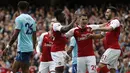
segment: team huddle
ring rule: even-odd
[[[109,68],[110,73],[116,73],[116,71],[118,64],[118,57],[119,59],[121,53],[120,46],[118,42],[118,40],[120,33],[120,29],[121,25],[117,17],[116,18],[117,11],[115,7],[111,6],[108,8],[106,10],[105,16],[108,21],[107,23],[99,24],[88,24],[88,16],[85,14],[77,15],[76,13],[75,16],[70,23],[66,23],[66,16],[64,12],[61,9],[55,10],[54,14],[55,18],[56,19],[52,19],[51,24],[50,26],[49,24],[49,31],[41,34],[41,35],[36,41],[36,23],[34,19],[29,15],[27,13],[27,9],[29,5],[28,2],[24,1],[20,1],[18,4],[18,8],[20,12],[20,14],[15,20],[15,30],[13,35],[9,42],[4,50],[5,53],[9,48],[10,48],[17,38],[18,36],[18,40],[17,51],[18,53],[15,60],[13,65],[12,68],[13,73],[16,73],[21,67],[22,73],[29,73],[29,63],[33,55],[33,52],[35,48],[38,54],[39,52],[40,58],[40,62],[39,66],[38,73],[63,73],[64,71],[64,66],[65,66],[69,56],[72,52],[72,73],[106,73],[104,72],[103,72],[102,68],[107,66],[108,70]],[[96,58],[94,53],[93,42],[94,39],[102,39],[103,37],[103,42],[105,50],[106,50],[102,56],[98,65],[96,63]],[[69,41],[69,48],[65,49],[65,47],[68,43]],[[101,32],[97,34],[93,33],[95,32],[97,31]]]

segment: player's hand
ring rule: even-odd
[[[12,47],[8,45],[7,45],[5,49],[3,50],[3,54],[5,54],[8,50],[8,49]]]
[[[65,62],[68,63],[71,58],[70,56],[66,55],[65,58]]]
[[[84,37],[86,37],[86,39],[92,38],[93,36],[93,34],[88,34]]]
[[[64,58],[66,63],[70,60],[70,56],[66,53],[64,53]]]
[[[8,52],[8,48],[9,49],[12,47],[8,45],[7,45],[5,49],[3,50],[2,55],[6,57]]]

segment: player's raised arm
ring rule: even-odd
[[[54,32],[55,31],[59,31],[63,33],[64,33],[70,30],[73,26],[77,19],[76,16],[69,25],[66,25],[65,20],[66,19],[65,14],[61,11],[63,10],[58,9],[60,10],[56,10],[54,13],[54,14],[56,18],[59,23],[53,25]]]
[[[77,19],[78,18],[74,18],[70,24],[62,27],[61,30],[61,32],[66,32],[70,30],[73,26]]]

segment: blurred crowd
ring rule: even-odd
[[[19,12],[17,10],[10,6],[6,6],[8,7],[0,7],[0,73],[2,73],[3,68],[7,69],[11,69],[11,66],[14,60],[17,53],[17,42],[14,43],[11,49],[7,52],[7,56],[5,57],[2,56],[2,51],[5,47],[5,46],[11,37],[11,36],[13,32],[15,23],[14,22],[15,18],[19,15]],[[117,7],[118,13],[118,18],[120,21],[122,26],[120,36],[119,41],[122,51],[123,51],[121,56],[119,60],[119,64],[118,68],[117,73],[130,73],[130,3],[129,5],[121,4],[116,4],[115,7]],[[68,16],[67,20],[73,19],[75,13],[78,14],[87,14],[89,18],[89,24],[98,24],[107,22],[104,15],[106,7],[107,7],[112,4],[104,5],[106,4],[103,4],[99,6],[94,5],[84,6],[82,6],[82,5],[77,8],[69,8],[66,6],[64,6],[64,9],[63,9],[66,14],[67,18]],[[41,33],[48,31],[49,26],[51,22],[51,18],[52,20],[54,17],[54,10],[58,8],[51,7],[47,7],[47,8],[43,6],[43,7],[30,6],[29,8],[29,12],[28,13],[36,20],[37,26],[37,37],[39,37]],[[101,39],[94,40],[94,42],[95,53],[97,60],[97,65],[99,61],[101,56],[105,50],[103,46],[102,39]],[[38,69],[39,63],[39,58],[35,52],[34,58],[31,63],[30,70],[35,73]],[[71,59],[66,66],[66,73],[70,73],[69,72],[69,68],[71,68]],[[70,72],[71,73],[71,70]]]

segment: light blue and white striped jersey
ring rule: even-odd
[[[18,37],[18,43],[17,48],[18,46],[18,51],[23,52],[29,52],[33,51],[33,41],[32,36],[34,35],[32,35],[35,30],[36,32],[36,22],[35,21],[30,15],[26,14],[23,14],[19,15],[15,20],[15,25],[16,23],[15,28],[15,29],[19,29],[20,31]]]
[[[77,40],[73,37],[71,37],[69,46],[73,46],[74,47],[72,51],[72,64],[77,64],[77,56],[78,52],[77,54],[78,50],[78,47],[76,41]]]

